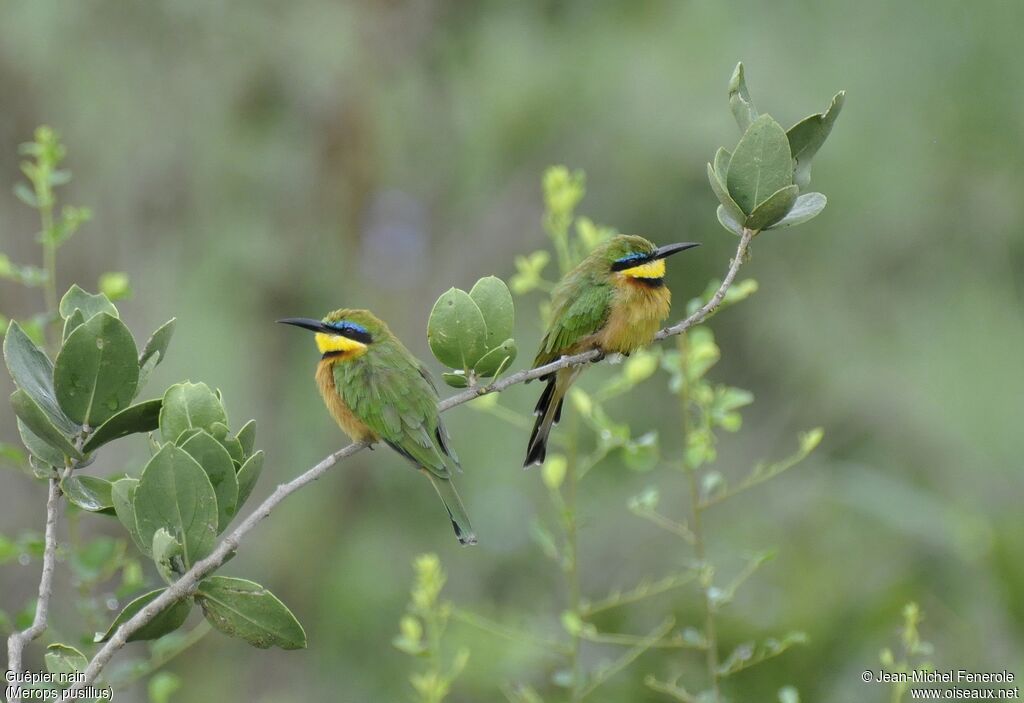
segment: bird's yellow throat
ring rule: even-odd
[[[353,358],[361,355],[367,350],[367,345],[357,341],[341,335],[335,335],[317,332],[315,336],[317,346],[321,354],[338,353],[345,354],[346,357]]]
[[[622,270],[622,274],[633,278],[654,279],[664,278],[666,270],[666,265],[664,259],[657,259],[628,269]]]

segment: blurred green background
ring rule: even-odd
[[[887,2],[397,2],[62,2],[39,0],[0,7],[0,249],[21,263],[37,259],[35,213],[15,200],[9,188],[19,177],[17,146],[44,122],[63,134],[76,180],[63,190],[64,201],[94,207],[95,219],[61,251],[60,284],[93,287],[101,271],[129,272],[136,298],[119,306],[137,337],[175,315],[178,333],[149,390],[187,377],[222,388],[235,427],[255,416],[268,459],[256,500],[345,443],[315,394],[313,340],[272,322],[287,315],[318,316],[336,307],[371,307],[437,372],[424,338],[427,314],[439,293],[489,274],[510,277],[514,255],[542,247],[540,175],[553,162],[587,170],[589,192],[580,210],[597,221],[665,243],[686,238],[706,245],[671,262],[669,283],[679,303],[722,274],[736,241],[718,225],[703,163],[738,137],[724,94],[734,63],[743,59],[754,100],[788,126],[847,89],[846,108],[814,166],[815,188],[829,194],[829,208],[810,224],[763,235],[742,275],[759,279],[761,292],[713,321],[724,356],[713,377],[756,393],[741,434],[723,440],[721,470],[737,476],[756,460],[790,453],[797,431],[822,424],[826,441],[805,465],[711,515],[711,553],[726,565],[748,550],[779,549],[721,619],[723,647],[794,628],[808,632],[810,643],[727,683],[732,701],[771,701],[782,685],[795,684],[805,701],[861,702],[889,695],[858,680],[895,638],[903,603],[920,601],[937,668],[1024,669],[1024,525],[1022,521],[1024,190],[1022,67],[1018,54],[1024,6],[1016,0]],[[446,416],[465,470],[460,486],[482,540],[479,548],[459,549],[429,487],[390,452],[363,452],[287,502],[255,532],[224,573],[255,577],[291,605],[309,633],[307,652],[260,652],[214,634],[169,667],[187,679],[180,700],[407,700],[410,660],[390,645],[406,601],[413,555],[436,550],[450,573],[448,597],[507,623],[554,633],[564,604],[558,575],[528,535],[531,516],[549,509],[538,474],[520,471],[525,434],[464,406]],[[623,507],[627,498],[652,482],[664,485],[663,507],[682,515],[680,477],[667,467],[636,475],[612,458],[583,484],[581,543],[585,589],[594,595],[678,568],[686,555]],[[500,701],[499,683],[513,679],[547,687],[552,658],[453,624],[450,637],[474,651],[452,701]],[[614,412],[637,429],[659,429],[666,455],[678,450],[677,405],[661,374],[624,398]],[[664,701],[642,686],[643,674],[701,670],[695,654],[649,653],[593,700]],[[0,532],[42,527],[43,486],[0,472]],[[642,632],[670,609],[682,625],[698,623],[698,596],[686,590],[623,613],[618,629]],[[25,601],[39,577],[37,564],[0,570],[3,606]],[[0,309],[14,318],[38,311],[41,293],[0,284]],[[519,302],[520,369],[540,336],[535,297]],[[142,439],[92,468],[99,474],[138,469],[148,452]],[[534,385],[504,393],[502,404],[526,413],[540,389]],[[18,440],[7,402],[0,407],[0,441]],[[61,598],[55,616],[74,620],[73,606]],[[94,518],[86,522],[118,535],[117,524]],[[0,396],[13,390],[6,374],[0,374]],[[58,575],[58,594],[69,592],[66,572]],[[141,687],[118,700],[145,700]],[[593,648],[588,665],[610,654]]]

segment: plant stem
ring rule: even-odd
[[[576,512],[577,506],[579,420],[577,412],[571,412],[568,442],[564,520],[566,535],[565,571],[569,598],[569,610],[578,617],[581,612],[581,593],[578,563],[578,525]],[[579,631],[571,634],[571,658],[572,684],[570,701],[575,702],[581,700],[583,688],[581,665],[581,651],[582,641]]]
[[[24,671],[22,654],[26,645],[40,636],[46,629],[56,556],[57,540],[56,534],[58,511],[61,493],[58,479],[52,477],[49,482],[49,488],[46,512],[46,521],[42,572],[39,587],[37,604],[32,624],[25,630],[11,634],[8,639],[8,670],[16,674]],[[20,703],[20,695],[11,699],[11,703]]]
[[[702,509],[695,467],[689,459],[688,442],[691,432],[689,383],[684,374],[684,379],[679,393],[684,449],[682,465],[688,477],[691,506],[692,521],[691,530],[694,552],[701,571],[700,584],[705,616],[706,663],[714,702],[720,702],[718,647],[713,605],[709,593],[710,584],[707,576],[706,551],[702,521]],[[684,368],[689,351],[689,343],[688,334],[684,333],[679,338],[678,345]]]
[[[153,673],[162,668],[172,660],[202,640],[213,629],[207,620],[203,620],[185,635],[185,636],[177,646],[158,657],[151,659],[134,669],[124,677],[109,682],[112,687],[123,688],[128,686],[136,681]]]

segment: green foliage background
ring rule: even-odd
[[[782,627],[807,631],[811,643],[730,682],[736,700],[769,700],[782,684],[796,684],[805,701],[853,701],[885,694],[858,681],[893,637],[905,601],[920,601],[938,668],[1019,669],[1024,657],[1024,532],[1020,524],[1024,231],[1018,127],[1024,123],[1024,68],[1017,59],[1024,7],[1014,2],[809,3],[447,2],[59,3],[7,3],[0,12],[0,183],[19,179],[17,148],[42,121],[62,131],[75,175],[63,198],[93,207],[93,220],[61,250],[60,287],[91,284],[105,270],[129,271],[137,294],[119,307],[131,329],[150,330],[175,315],[179,324],[167,361],[154,372],[154,388],[188,377],[220,386],[235,420],[256,416],[267,461],[254,501],[344,443],[313,389],[313,343],[272,324],[279,316],[321,314],[335,307],[371,307],[427,362],[426,321],[435,298],[453,285],[467,290],[481,275],[511,276],[513,256],[545,246],[538,179],[549,162],[587,170],[586,215],[662,243],[684,239],[706,243],[669,264],[669,282],[678,303],[697,295],[722,269],[736,241],[718,225],[704,165],[716,146],[735,142],[735,127],[725,108],[724,79],[742,58],[757,102],[787,124],[823,107],[838,87],[847,89],[847,105],[813,174],[831,202],[822,215],[801,228],[765,233],[743,273],[761,281],[760,293],[712,321],[724,356],[714,375],[755,393],[742,440],[722,444],[722,467],[742,471],[757,457],[787,454],[796,430],[823,425],[827,439],[807,463],[758,492],[729,502],[709,526],[713,555],[779,546],[779,552],[719,623],[724,647]],[[170,667],[186,676],[183,698],[302,701],[336,692],[342,700],[399,700],[407,695],[407,659],[390,645],[407,598],[413,555],[435,550],[449,574],[446,596],[506,620],[543,627],[561,607],[556,579],[527,533],[529,517],[547,500],[538,475],[520,471],[526,436],[485,415],[461,408],[445,417],[466,470],[460,485],[483,544],[459,550],[428,488],[392,453],[364,452],[282,506],[224,570],[229,574],[259,574],[306,624],[309,650],[255,653],[244,643],[210,639]],[[583,580],[596,594],[664,570],[669,543],[623,509],[624,501],[652,480],[607,460],[580,495]],[[451,700],[497,700],[495,681],[543,675],[544,657],[452,624],[449,633],[474,652]],[[674,451],[675,401],[660,375],[621,399],[632,427],[661,429],[666,452]],[[12,474],[0,472],[0,533],[41,524],[42,488]],[[0,188],[0,249],[20,263],[37,256],[35,213]],[[603,691],[608,700],[659,700],[639,684],[644,670],[663,670],[672,652],[654,653]],[[0,594],[22,603],[36,586],[37,566],[0,570]],[[40,292],[0,282],[1,307],[11,315],[36,311]],[[523,366],[541,333],[530,304],[520,304],[515,335]],[[141,439],[105,456],[99,475],[137,467],[149,454]],[[699,618],[698,599],[688,591],[669,600],[681,625]],[[504,393],[502,403],[526,412],[540,389],[536,384]],[[54,618],[74,619],[66,577],[58,577]],[[17,442],[11,410],[0,404],[0,441]],[[623,616],[622,630],[648,627],[643,610]],[[0,373],[0,398],[14,389]]]

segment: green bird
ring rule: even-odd
[[[548,364],[563,356],[594,349],[607,353],[628,354],[652,341],[661,324],[669,316],[671,295],[664,283],[666,256],[700,245],[696,243],[677,243],[658,248],[645,238],[631,235],[616,235],[598,247],[564,277],[553,290],[551,320],[534,362],[534,368]],[[561,369],[542,378],[548,382],[535,408],[537,419],[529,441],[524,467],[544,463],[550,428],[560,420],[564,396],[583,368],[577,366]]]
[[[477,539],[464,506],[452,482],[453,469],[459,470],[458,459],[449,446],[449,438],[437,411],[438,394],[428,372],[381,320],[366,310],[339,309],[321,319],[290,318],[277,321],[313,331],[321,357],[316,370],[316,383],[330,414],[352,440],[373,444],[381,440],[403,456],[430,480],[444,504],[459,542],[464,545],[476,544]]]

